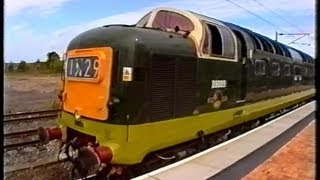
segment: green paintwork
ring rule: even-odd
[[[90,120],[80,119],[84,125],[83,127],[76,126],[74,123],[74,117],[68,113],[63,113],[59,123],[64,130],[66,126],[86,134],[96,136],[99,143],[104,146],[109,146],[113,152],[112,164],[135,164],[141,162],[148,153],[181,143],[193,139],[197,138],[196,133],[201,130],[208,134],[257,118],[305,100],[314,96],[314,89],[276,98],[250,104],[240,107],[209,113],[157,122],[141,124],[139,125],[119,125],[107,124]],[[240,111],[244,111],[241,116],[233,116]]]
[[[148,63],[149,65],[152,54],[162,53],[164,52],[169,55],[178,56],[178,55],[196,57],[195,47],[192,40],[189,38],[184,38],[181,34],[173,33],[150,29],[122,26],[115,26],[100,27],[90,30],[83,33],[74,38],[70,43],[67,50],[71,50],[98,47],[112,47],[114,51],[118,51],[119,55],[117,64],[117,68],[114,69],[116,77],[111,77],[117,79],[109,91],[111,92],[110,97],[114,96],[120,99],[121,103],[117,104],[112,107],[114,110],[111,116],[107,121],[107,123],[114,124],[127,124],[128,122],[124,121],[128,115],[132,118],[136,118],[141,107],[145,106],[146,100],[145,95],[149,93],[149,91],[146,87],[148,82],[147,81]],[[138,69],[141,69],[142,75],[141,80],[135,79],[131,82],[122,82],[122,67],[133,67],[136,73]],[[138,77],[135,73],[134,77]]]

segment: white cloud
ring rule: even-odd
[[[5,0],[4,5],[4,12],[5,16],[11,16],[16,15],[25,10],[28,10],[36,13],[42,15],[42,14],[46,14],[53,13],[65,3],[72,0]]]
[[[20,50],[21,58],[26,57],[35,59],[41,57],[45,57],[46,53],[53,50],[62,54],[65,50],[70,40],[80,33],[92,28],[110,24],[135,24],[142,16],[155,7],[164,6],[173,7],[181,9],[189,10],[203,14],[226,21],[232,22],[241,26],[243,26],[274,39],[275,34],[276,28],[266,23],[243,10],[226,1],[218,0],[174,0],[159,4],[155,4],[151,6],[134,11],[118,14],[68,26],[54,31],[50,34],[46,34],[28,29],[27,28],[25,33],[22,28],[16,36],[20,36],[21,40],[17,47],[7,47],[9,58],[13,53],[16,54],[12,48],[17,49],[20,45],[24,51]],[[314,11],[314,0],[295,1],[289,0],[278,0],[276,4],[273,0],[267,0],[260,2],[270,9],[280,14],[294,24],[301,24],[306,32],[314,33],[315,29],[314,20],[310,19],[307,19],[303,22],[298,22],[291,18],[293,17],[297,17]],[[234,2],[251,11],[264,17],[284,29],[291,32],[297,31],[296,28],[292,27],[278,17],[269,12],[269,10],[262,7],[252,0],[240,0],[234,1]],[[291,45],[294,47],[314,56],[314,36],[302,39],[300,42],[313,44],[311,46]],[[281,36],[280,39],[282,43],[287,43],[298,37],[289,37]],[[62,3],[69,0],[52,0]],[[33,5],[36,7],[41,7],[41,5]],[[47,3],[51,0],[45,0]]]

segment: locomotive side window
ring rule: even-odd
[[[276,62],[272,63],[272,76],[279,76],[280,74],[280,64],[278,63],[274,63]]]
[[[212,55],[216,55],[225,57],[230,58],[234,57],[235,53],[235,46],[233,37],[230,31],[227,29],[223,27],[219,27],[212,25],[208,24],[208,28],[211,35],[210,41],[211,49],[210,47],[211,53]]]
[[[208,29],[205,25],[204,43],[203,41],[202,52],[205,54],[209,54],[209,42],[208,35],[209,37],[208,30]]]
[[[158,12],[154,20],[152,25],[154,28],[158,28],[162,29],[167,30],[167,28],[174,29],[177,25],[181,31],[192,31],[194,28],[194,26],[192,22],[186,17],[177,13],[166,11],[161,11],[159,12]]]
[[[236,30],[232,29],[233,32],[240,41],[241,45],[241,55],[244,57],[246,57],[247,52],[246,49],[247,51],[247,46],[246,41],[244,37],[241,32],[240,32]]]
[[[291,65],[286,64],[285,66],[284,64],[283,74],[286,76],[290,76],[291,75],[290,66]]]
[[[217,27],[210,25],[208,25],[209,29],[211,33],[211,54],[218,55],[222,56],[222,40],[219,30],[218,31]]]
[[[266,68],[265,61],[261,60],[256,60],[255,63],[255,74],[258,75],[265,75]]]
[[[222,36],[223,47],[222,51],[222,55],[226,57],[234,57],[235,53],[235,48],[234,48],[235,46],[233,37],[231,33],[228,29],[224,28],[219,28],[219,30]]]

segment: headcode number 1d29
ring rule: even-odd
[[[99,66],[99,62],[97,59],[89,58],[73,58],[68,60],[67,73],[69,77],[78,77],[89,78],[93,78],[97,77]]]

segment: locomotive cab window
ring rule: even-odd
[[[174,12],[164,11],[159,11],[156,16],[153,22],[152,27],[159,29],[165,30],[174,31],[175,27],[177,27],[178,25],[179,30],[183,31],[187,31],[191,32],[194,28],[194,26],[190,19],[180,14]]]
[[[258,75],[265,75],[266,71],[266,65],[264,60],[256,60],[255,63],[255,74]]]
[[[205,36],[210,36],[206,43],[206,37],[204,43],[203,50],[204,54],[207,50],[206,49],[210,50],[209,54],[213,56],[221,56],[227,58],[233,58],[235,55],[235,46],[234,39],[230,31],[227,29],[223,27],[211,25],[212,24],[207,24],[207,32]],[[207,43],[208,43],[209,40],[209,47],[211,48],[206,48],[208,47]]]
[[[147,14],[142,18],[138,21],[137,26],[138,27],[145,27],[149,20],[151,15],[151,12],[150,12]]]
[[[274,63],[276,62],[272,63],[272,76],[279,76],[280,74],[280,64],[278,63]]]

